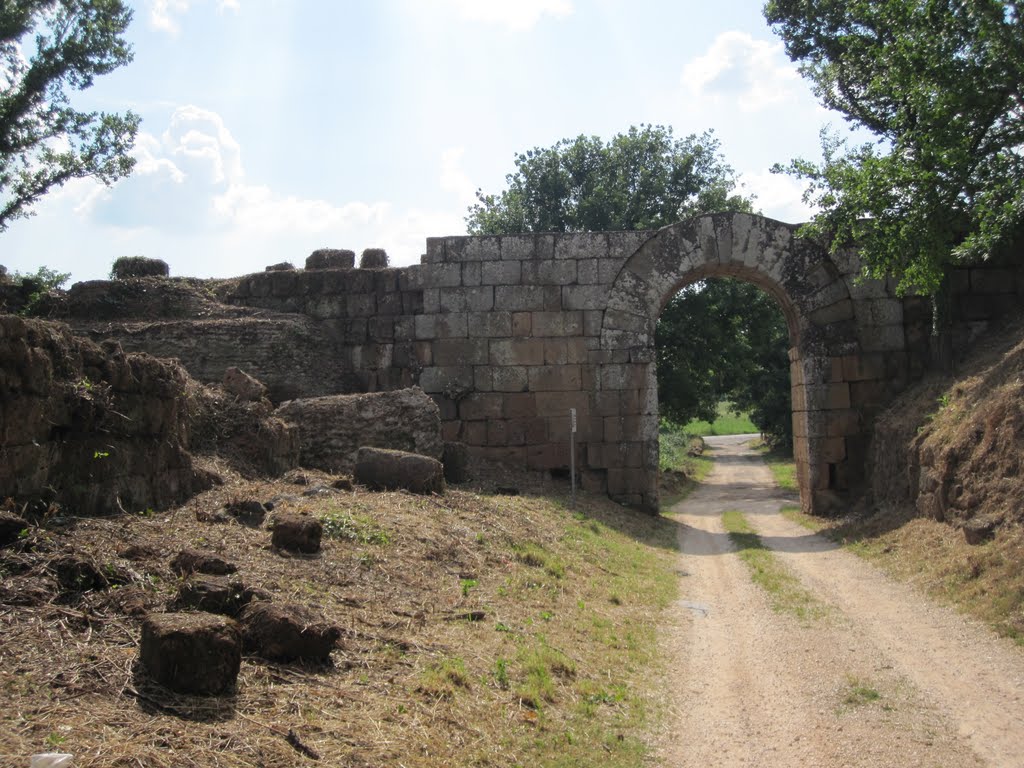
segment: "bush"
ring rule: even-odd
[[[124,256],[115,260],[111,269],[110,278],[120,280],[143,277],[165,277],[169,275],[169,266],[165,261],[158,259],[153,259],[142,256]]]
[[[359,265],[361,269],[380,269],[387,268],[389,264],[388,255],[384,249],[376,248],[367,248],[362,252]]]

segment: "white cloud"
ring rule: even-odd
[[[150,0],[150,24],[154,27],[175,35],[179,30],[177,17],[187,12],[190,6],[190,0]]]
[[[563,18],[573,13],[573,6],[571,0],[451,0],[460,16],[469,20],[501,25],[513,30],[523,30],[531,28],[545,15],[557,18]]]
[[[150,9],[149,19],[151,26],[173,35],[177,34],[180,30],[178,19],[189,11],[194,0],[148,0]],[[240,8],[240,0],[218,0],[217,10],[221,12],[227,11],[238,12]]]
[[[754,207],[762,212],[765,216],[788,223],[802,223],[811,219],[818,210],[805,203],[802,198],[807,182],[782,174],[774,174],[767,170],[755,172],[742,174],[743,192],[755,194]]]
[[[465,152],[464,146],[445,149],[441,154],[441,166],[440,185],[442,190],[452,192],[456,197],[460,205],[467,207],[476,201],[476,187],[461,165]]]
[[[798,72],[785,56],[782,43],[755,39],[748,32],[728,31],[717,35],[705,54],[690,61],[682,72],[682,85],[691,97],[727,103],[745,112],[754,112],[793,98],[798,92],[796,86],[800,79]]]

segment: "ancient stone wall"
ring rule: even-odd
[[[205,381],[218,381],[227,365],[236,365],[268,383],[273,399],[391,390],[418,384],[439,406],[444,439],[465,442],[477,454],[533,469],[558,472],[569,469],[571,441],[575,439],[578,474],[587,488],[606,491],[619,501],[649,508],[657,507],[658,405],[655,371],[654,328],[663,306],[682,286],[710,276],[735,277],[758,285],[779,301],[789,326],[796,456],[805,509],[821,512],[864,479],[865,456],[874,415],[929,365],[930,304],[918,298],[900,298],[886,281],[862,281],[856,252],[829,254],[824,247],[796,236],[796,227],[745,214],[706,216],[656,231],[430,238],[420,265],[396,269],[280,269],[219,283],[220,308],[187,322],[172,314],[155,322],[79,323],[93,334],[123,338],[130,347],[179,357],[192,374]],[[577,432],[570,433],[570,409],[575,409]]]

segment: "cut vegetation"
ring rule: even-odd
[[[521,482],[519,496],[493,496],[473,490],[451,490],[444,498],[344,490],[306,496],[286,483],[248,482],[217,466],[228,482],[167,513],[50,521],[29,528],[0,554],[4,610],[0,615],[0,644],[5,650],[0,689],[5,704],[0,731],[0,756],[26,766],[29,755],[59,746],[82,768],[119,765],[294,766],[315,752],[323,765],[635,766],[646,758],[646,734],[657,723],[661,661],[656,654],[655,629],[661,610],[677,599],[675,532],[672,522],[627,510],[600,496],[579,493],[574,512],[564,499],[533,495],[553,489]],[[135,662],[142,614],[170,603],[182,584],[168,563],[184,547],[214,553],[238,566],[234,576],[266,591],[275,600],[314,608],[341,629],[330,665],[285,664],[244,656],[235,695],[221,699],[170,694],[138,673]],[[270,550],[268,530],[218,519],[214,513],[243,498],[275,501],[272,516],[299,511],[324,523],[323,551],[313,556]],[[89,583],[58,582],[57,564],[73,556]],[[333,478],[310,476],[321,490]]]

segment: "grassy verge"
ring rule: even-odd
[[[749,568],[753,581],[768,593],[773,610],[783,613],[788,613],[802,620],[813,620],[827,616],[827,607],[801,586],[799,581],[762,541],[741,512],[734,510],[723,512],[723,524],[740,557]]]
[[[717,413],[717,418],[712,422],[700,420],[694,420],[684,425],[684,429],[688,434],[701,436],[718,435],[750,434],[759,432],[759,429],[755,426],[746,413],[737,413],[730,403],[724,402],[718,404]]]
[[[1000,531],[994,540],[980,545],[967,545],[961,532],[943,523],[914,516],[912,510],[878,512],[872,516],[837,520],[807,516],[795,507],[785,507],[782,512],[786,517],[825,536],[878,566],[897,579],[917,586],[930,596],[992,626],[995,631],[1024,647],[1024,574],[1019,566],[1020,554],[1024,549],[1024,530],[1017,528]]]
[[[770,448],[763,442],[759,441],[754,447],[762,456],[773,475],[776,485],[781,489],[794,492],[799,490],[796,474],[795,461],[791,451]]]
[[[710,471],[714,461],[704,453],[709,450],[700,437],[688,434],[682,426],[663,418],[659,427],[659,466],[663,475],[662,502],[664,507],[670,507],[688,496]]]

